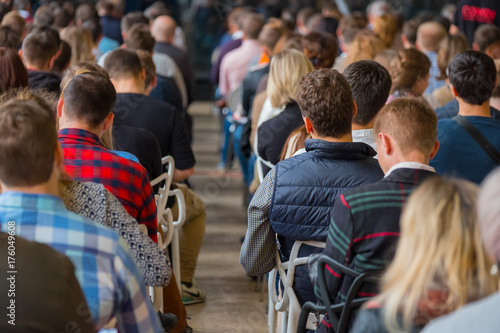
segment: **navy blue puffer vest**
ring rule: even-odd
[[[275,187],[269,216],[272,229],[277,233],[283,260],[288,260],[291,249],[295,240],[310,241],[308,240],[326,241],[330,220],[330,212],[333,207],[335,200],[340,194],[348,190],[361,185],[375,182],[383,178],[383,173],[377,161],[371,157],[377,154],[371,147],[363,143],[337,143],[316,139],[308,139],[305,144],[307,152],[285,160],[276,165]],[[316,301],[306,267],[299,266],[296,271],[294,288],[301,305],[306,301]],[[315,249],[304,245],[299,256],[307,256],[314,252],[322,252],[322,249]]]

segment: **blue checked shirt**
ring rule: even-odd
[[[437,53],[435,52],[424,52],[429,59],[431,63],[431,65],[429,75],[429,84],[424,93],[427,94],[432,94],[433,91],[445,85],[446,84],[444,80],[439,80],[437,79],[441,74],[440,70],[437,64]]]
[[[258,188],[252,199],[248,209],[248,227],[243,245],[240,254],[240,263],[243,267],[246,273],[251,276],[256,276],[264,274],[272,270],[276,264],[275,258],[277,249],[277,244],[276,235],[271,227],[269,217],[269,212],[272,200],[275,181],[275,169],[273,168],[268,173]]]
[[[46,244],[58,251],[65,254],[72,262],[75,267],[75,274],[85,295],[91,313],[82,312],[82,316],[91,316],[97,329],[101,328],[115,316],[121,333],[132,332],[149,333],[164,332],[150,301],[143,282],[134,261],[128,251],[126,243],[115,233],[111,230],[96,224],[67,210],[59,198],[49,195],[26,194],[17,192],[6,192],[0,195],[0,222],[2,231],[7,232],[8,222],[15,221],[16,235],[34,241]]]

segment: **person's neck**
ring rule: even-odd
[[[79,129],[87,131],[92,133],[101,138],[102,134],[102,130],[100,127],[96,128],[92,128],[87,124],[85,122],[76,120],[72,121],[66,121],[64,117],[59,118],[59,128],[60,130],[65,129]]]
[[[352,125],[352,130],[360,130],[373,129],[374,123],[374,119],[365,125],[358,124],[353,122]]]
[[[490,100],[490,106],[496,109],[496,110],[500,110],[500,97],[492,97]]]
[[[143,81],[139,79],[135,78],[124,78],[126,79],[114,80],[113,79],[114,88],[115,86],[116,93],[126,93],[145,94],[145,85]]]
[[[50,67],[48,66],[42,66],[44,67],[34,65],[29,63],[26,63],[26,69],[29,71],[50,71]]]
[[[54,170],[51,175],[48,181],[44,183],[32,186],[8,186],[2,183],[2,192],[8,192],[8,191],[25,193],[26,194],[37,194],[58,196],[58,181],[59,173]]]
[[[457,100],[459,104],[459,112],[458,114],[462,116],[473,116],[486,117],[491,118],[490,109],[490,100],[485,101],[483,104],[479,105],[475,105],[466,103],[463,99],[457,97]]]
[[[311,134],[311,138],[331,142],[343,143],[344,142],[353,142],[352,135],[351,131],[350,133],[339,138],[329,137],[323,137],[319,136],[314,133],[309,133]]]
[[[393,151],[393,152],[390,157],[390,163],[387,169],[388,170],[384,170],[384,174],[388,174],[386,173],[393,167],[398,164],[407,162],[420,163],[425,165],[429,165],[429,156],[424,156],[421,152],[417,151],[412,151],[405,155],[404,155],[399,151]]]

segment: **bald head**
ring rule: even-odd
[[[151,34],[157,42],[168,43],[172,43],[175,35],[175,30],[177,26],[176,22],[169,16],[165,15],[161,15],[155,19],[151,27]]]
[[[417,38],[416,42],[421,51],[429,51],[434,52],[436,51],[441,40],[445,37],[447,33],[443,25],[439,23],[434,21],[422,23],[418,28],[417,33]]]

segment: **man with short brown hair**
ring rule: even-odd
[[[337,196],[345,190],[379,180],[384,175],[373,156],[377,153],[365,143],[352,143],[351,121],[356,113],[356,106],[348,83],[344,77],[334,69],[321,69],[308,74],[301,79],[298,91],[297,101],[301,109],[306,129],[312,138],[305,142],[306,152],[279,162],[266,176],[252,199],[248,211],[248,228],[240,256],[240,262],[248,275],[255,276],[269,272],[276,265],[275,258],[277,249],[276,234],[280,245],[280,251],[286,261],[289,257],[294,241],[326,241],[329,221],[329,212]],[[306,268],[297,267],[294,288],[299,302],[316,301]],[[300,255],[306,256],[319,249],[309,248]]]
[[[402,207],[414,189],[425,180],[435,175],[434,169],[428,165],[438,150],[439,144],[437,140],[437,118],[433,110],[417,99],[411,98],[399,98],[386,105],[378,114],[375,120],[374,128],[378,154],[378,161],[385,174],[385,178],[376,183],[365,185],[343,193],[336,200],[331,213],[327,242],[323,254],[346,266],[359,272],[374,270],[382,270],[390,261],[393,255],[394,244],[398,241],[400,230],[399,223]],[[343,276],[331,269],[327,281],[328,291],[333,303],[343,302],[353,281],[349,276]],[[367,284],[362,286],[361,292],[367,295],[375,295],[377,291],[373,285]],[[317,332],[329,332],[327,325],[321,324]],[[315,292],[319,296],[319,286],[316,281]],[[324,322],[329,323],[325,317]]]

